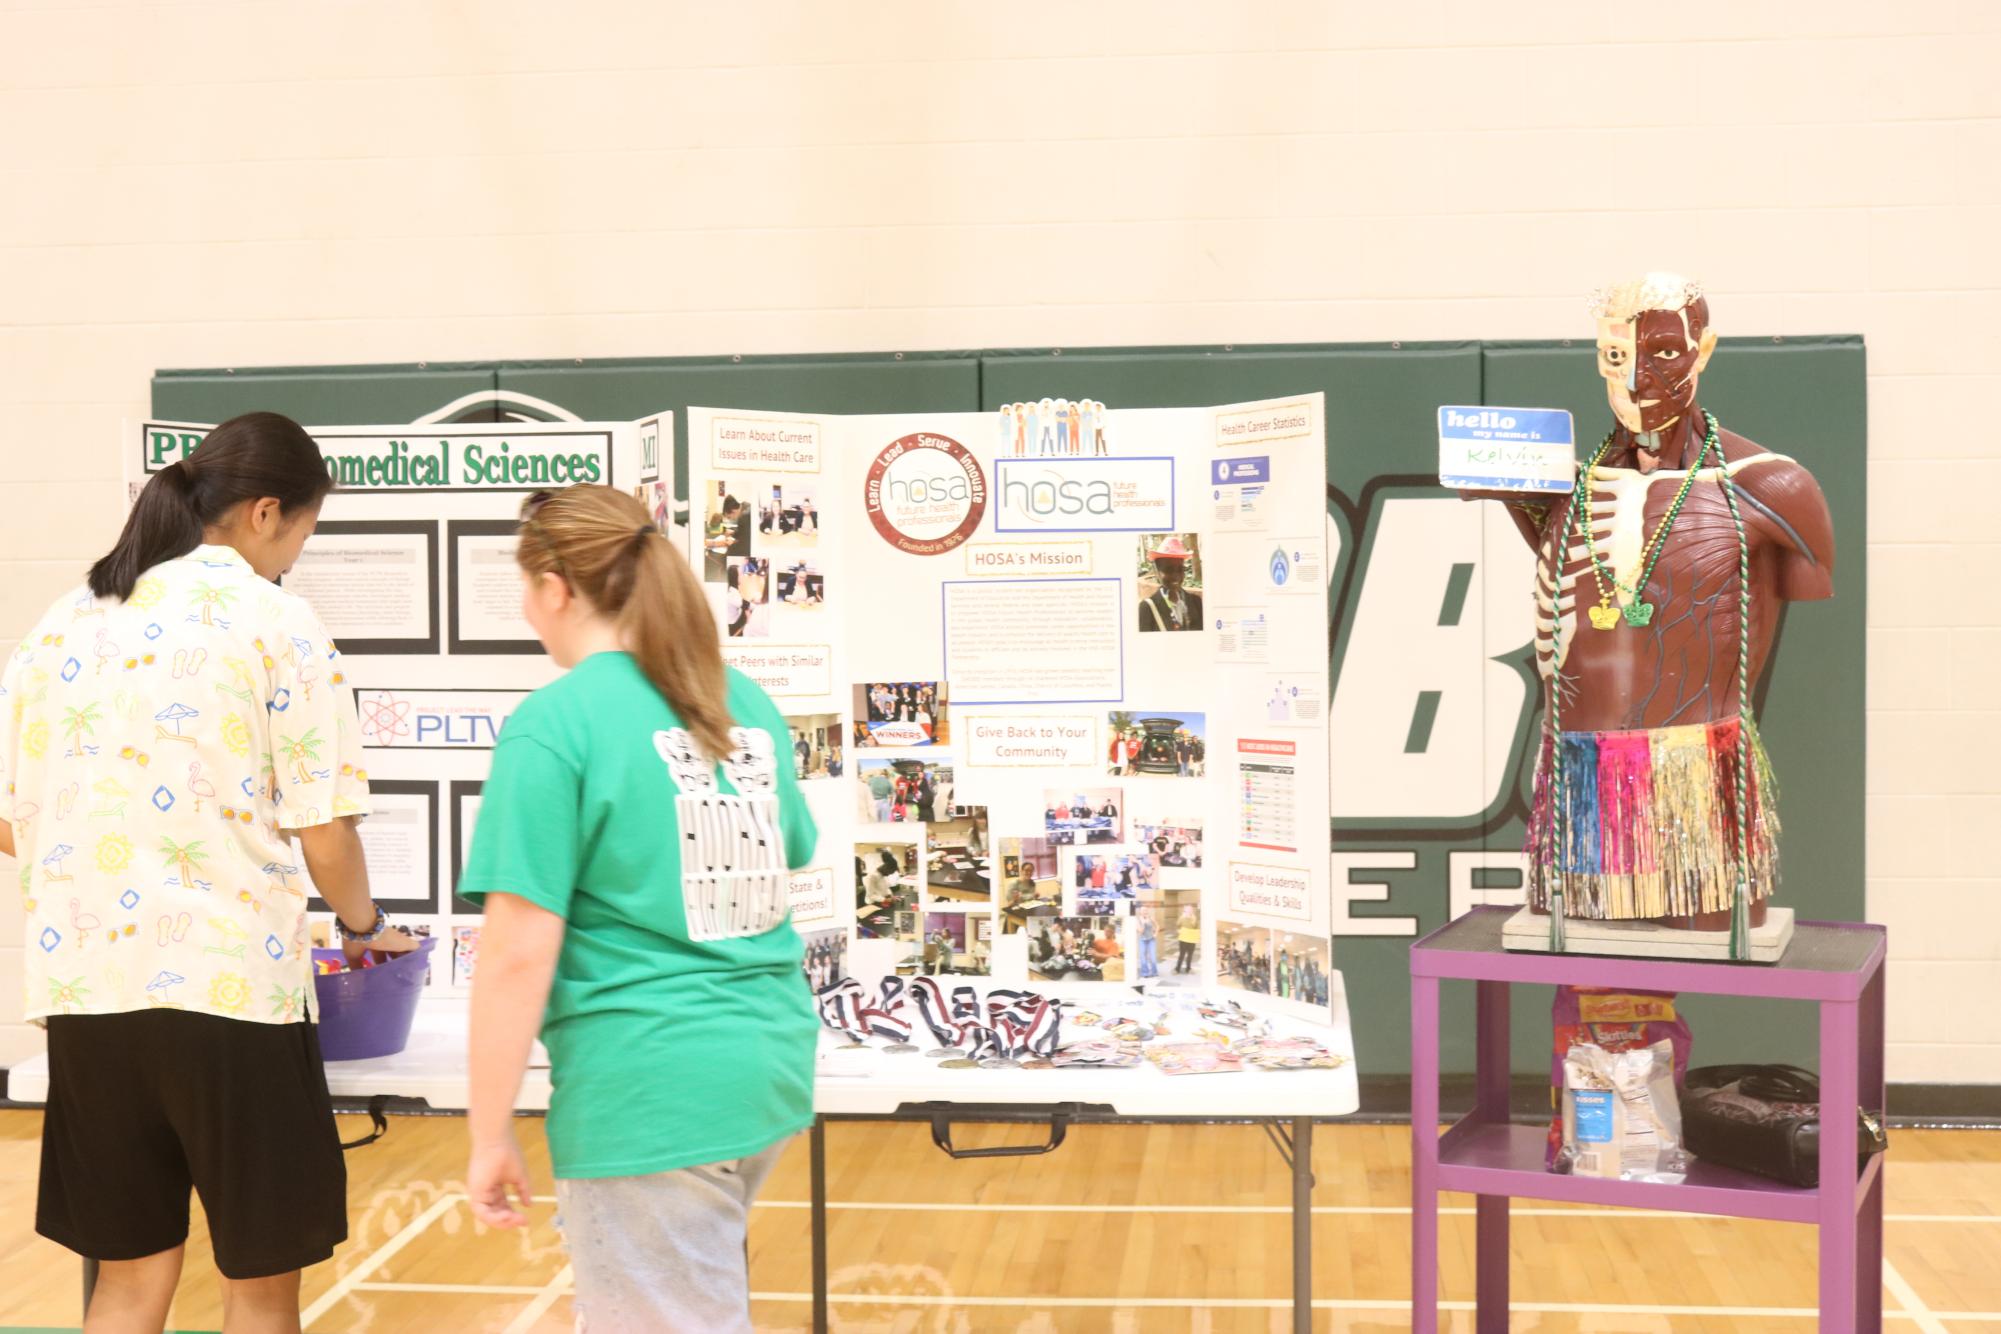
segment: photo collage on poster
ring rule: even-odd
[[[855,900],[857,935],[890,942],[888,963],[899,975],[989,976],[995,936],[995,883],[987,809],[960,800],[952,757],[945,751],[953,735],[948,683],[940,681],[870,681],[852,686],[852,747],[856,756],[853,795]]]
[[[747,473],[715,478],[705,490],[700,516],[703,558],[698,572],[707,586],[721,590],[721,629],[727,638],[766,639],[774,636],[774,621],[783,621],[789,613],[813,613],[827,606],[827,579],[822,552],[818,486],[815,479]],[[786,626],[777,635],[786,637]]]
[[[951,974],[1009,986],[1090,984],[1246,991],[1303,1017],[1324,1016],[1329,997],[1331,906],[1324,847],[1307,834],[1326,813],[1324,406],[1318,397],[1208,409],[1111,410],[1095,398],[1020,400],[993,414],[859,417],[690,409],[690,552],[713,605],[728,660],[772,693],[790,727],[794,770],[821,832],[812,866],[793,875],[794,922],[805,941],[808,980]]]

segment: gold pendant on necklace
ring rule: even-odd
[[[1620,609],[1613,605],[1602,604],[1589,609],[1590,621],[1594,628],[1600,630],[1610,630],[1616,627],[1621,618]]]

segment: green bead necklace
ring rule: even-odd
[[[1716,418],[1705,412],[1706,430],[1703,446],[1689,466],[1683,482],[1651,538],[1643,548],[1641,572],[1631,587],[1619,579],[1599,554],[1595,544],[1595,516],[1586,515],[1581,521],[1577,505],[1571,507],[1571,533],[1576,533],[1579,522],[1599,594],[1599,605],[1590,611],[1593,628],[1608,630],[1614,628],[1622,617],[1630,627],[1643,628],[1650,623],[1655,606],[1642,598],[1655,566],[1664,550],[1666,539],[1693,488],[1697,473],[1713,452],[1721,465]],[[1578,488],[1587,489],[1599,464],[1609,451],[1617,434],[1609,431],[1588,464],[1580,470]],[[1626,598],[1623,607],[1618,606],[1607,585]],[[1587,491],[1586,508],[1593,503]]]

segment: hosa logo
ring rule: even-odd
[[[1042,520],[1058,514],[1069,516],[1084,514],[1108,516],[1114,513],[1111,486],[1101,479],[1086,483],[1049,473],[1037,480],[1004,476],[1001,483],[1003,513],[1017,508]]]
[[[1117,458],[1084,457],[1069,459],[998,459],[994,465],[998,506],[994,530],[998,533],[1102,532],[1158,532],[1175,530],[1175,461],[1166,457]]]
[[[944,503],[962,506],[970,503],[972,488],[963,474],[957,472],[942,476],[905,478],[891,477],[885,479],[883,488],[888,504],[913,507]]]
[[[886,542],[909,555],[938,555],[962,545],[978,528],[988,504],[987,481],[978,461],[959,441],[931,432],[918,432],[898,438],[883,449],[871,465],[864,480],[864,501],[872,526]]]

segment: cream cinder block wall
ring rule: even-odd
[[[1013,0],[1007,4],[366,2],[332,4],[0,1],[0,650],[110,542],[121,513],[113,439],[159,367],[1027,345],[1589,336],[1581,295],[1599,282],[1650,267],[1680,268],[1707,282],[1724,332],[1865,334],[1870,368],[1869,911],[1893,928],[1892,1077],[1905,1081],[2001,1082],[2001,1045],[1985,1023],[2001,990],[2001,878],[1983,836],[2001,825],[2001,708],[1998,704],[2001,438],[1983,425],[2001,384],[2001,9],[1979,0],[1893,6],[1871,0],[1697,1],[1641,21],[1621,7]],[[19,1018],[20,912],[9,894],[0,908],[0,1066],[39,1043]]]

